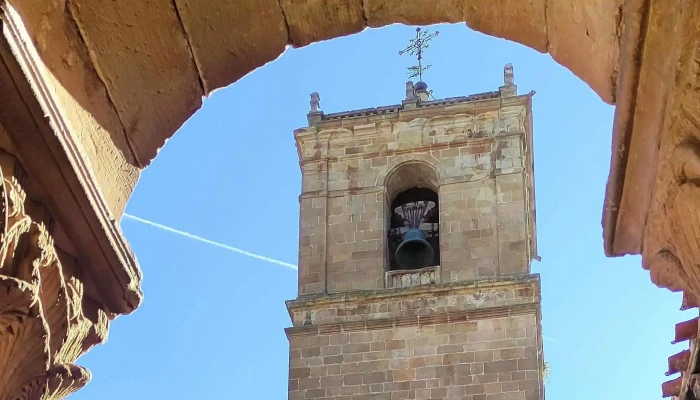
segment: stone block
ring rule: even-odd
[[[519,360],[506,360],[502,361],[496,361],[488,362],[484,363],[484,369],[485,373],[491,373],[510,372],[518,370]]]
[[[536,358],[528,358],[526,359],[519,359],[517,363],[518,367],[518,370],[538,370],[538,366],[539,364]]]
[[[280,2],[287,18],[287,24],[289,28],[289,38],[295,46],[304,46],[314,42],[359,32],[366,26],[362,1],[328,0],[322,2],[310,0],[299,1],[284,0]]]

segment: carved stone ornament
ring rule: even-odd
[[[681,59],[681,82],[678,86],[674,106],[669,116],[668,130],[661,140],[660,146],[662,157],[659,164],[658,181],[654,197],[654,208],[645,232],[644,247],[644,267],[650,270],[652,281],[659,286],[665,287],[673,291],[684,291],[686,295],[693,298],[695,305],[700,301],[700,213],[700,112],[696,111],[700,108],[700,42],[688,47]]]
[[[679,45],[678,69],[674,77],[675,86],[668,101],[666,117],[658,140],[659,158],[656,169],[656,185],[651,195],[652,203],[644,232],[643,247],[643,266],[649,270],[653,283],[673,291],[682,291],[684,295],[681,309],[697,308],[700,303],[700,84],[700,28],[696,21],[700,14],[700,7],[694,4],[682,13],[683,20]],[[679,400],[696,399],[698,393],[697,371],[700,364],[700,345],[697,318],[677,324],[675,342],[690,341],[688,349],[669,358],[669,376],[680,372],[681,376],[662,384],[663,397],[673,397]]]
[[[22,167],[12,155],[0,150],[0,204],[0,400],[46,400],[61,399],[81,388],[90,380],[90,374],[86,369],[72,364],[83,352],[105,340],[109,322],[107,316],[99,307],[84,296],[78,268],[75,259],[55,247],[51,232],[52,221],[45,207],[28,199],[25,189],[26,177]]]

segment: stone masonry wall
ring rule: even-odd
[[[450,184],[440,186],[440,211],[441,269],[443,282],[451,282],[527,273],[528,269],[523,178],[523,174],[508,174],[476,181]]]
[[[521,400],[540,400],[540,364],[537,339],[537,321],[535,315],[521,316],[417,327],[404,327],[322,335],[290,337],[290,352],[289,400],[318,399],[349,400],[382,399],[387,400],[420,399]]]
[[[495,280],[477,280],[466,283],[427,285],[400,289],[345,292],[341,294],[308,296],[287,302],[288,307],[294,330],[313,331],[317,327],[332,324],[352,324],[363,322],[373,323],[379,320],[402,320],[416,317],[423,318],[447,313],[451,314],[479,310],[507,310],[511,308],[535,304],[539,301],[538,275],[526,275]]]
[[[484,107],[481,112],[472,104],[430,110],[430,115],[410,114],[378,116],[372,120],[329,121],[295,132],[302,168],[302,181],[299,268],[299,294],[332,293],[354,290],[383,288],[386,257],[385,244],[388,200],[384,184],[388,174],[404,163],[421,162],[433,168],[439,178],[441,245],[441,282],[450,282],[503,275],[527,273],[529,269],[526,235],[523,175],[524,169],[522,149],[526,133],[526,108],[522,99],[513,98],[510,105]]]
[[[365,289],[373,289],[383,287],[384,273],[383,265],[384,255],[384,197],[382,193],[369,193],[365,194],[350,194],[346,196],[329,198],[331,206],[328,219],[328,258],[327,262],[328,290],[332,292]]]
[[[301,266],[298,280],[299,294],[312,293],[322,293],[325,289],[326,252],[327,206],[327,197],[300,198],[300,222],[299,245],[299,265]]]
[[[290,345],[289,399],[359,400],[380,399],[540,400],[542,363],[539,323],[539,279],[536,275],[467,284],[454,284],[386,291],[363,291],[340,295],[326,295],[290,301],[288,305],[294,326],[287,329]]]

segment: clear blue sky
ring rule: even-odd
[[[533,271],[541,273],[543,288],[543,323],[546,357],[552,372],[546,387],[547,398],[574,400],[625,398],[660,399],[667,357],[686,345],[671,346],[674,323],[693,317],[678,311],[681,296],[653,286],[638,257],[608,259],[603,255],[601,216],[605,185],[609,168],[613,107],[604,104],[588,86],[550,58],[523,46],[477,33],[462,25],[438,26],[441,33],[426,52],[426,62],[434,64],[424,77],[438,98],[496,90],[502,83],[503,65],[513,63],[519,93],[535,90],[534,105],[535,160],[539,250],[543,261],[533,263]],[[144,174],[127,208],[128,213],[270,257],[296,264],[300,176],[292,130],[306,125],[310,92],[319,91],[323,111],[333,112],[399,103],[405,95],[406,69],[411,60],[397,55],[414,33],[414,28],[396,25],[293,50],[229,87],[214,93],[164,148]],[[112,323],[108,341],[78,361],[93,372],[93,381],[72,399],[287,399],[288,344],[283,329],[291,324],[283,301],[296,297],[297,272],[167,232],[124,218],[122,227],[143,268],[145,300],[139,310]]]

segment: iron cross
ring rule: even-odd
[[[429,48],[429,41],[439,35],[439,31],[429,34],[427,30],[423,32],[419,26],[416,30],[416,34],[415,38],[411,39],[409,46],[399,52],[400,56],[406,53],[413,56],[417,56],[418,64],[407,68],[408,69],[409,79],[417,76],[422,82],[422,73],[431,67],[431,65],[423,66],[422,63],[422,56],[423,50]]]

